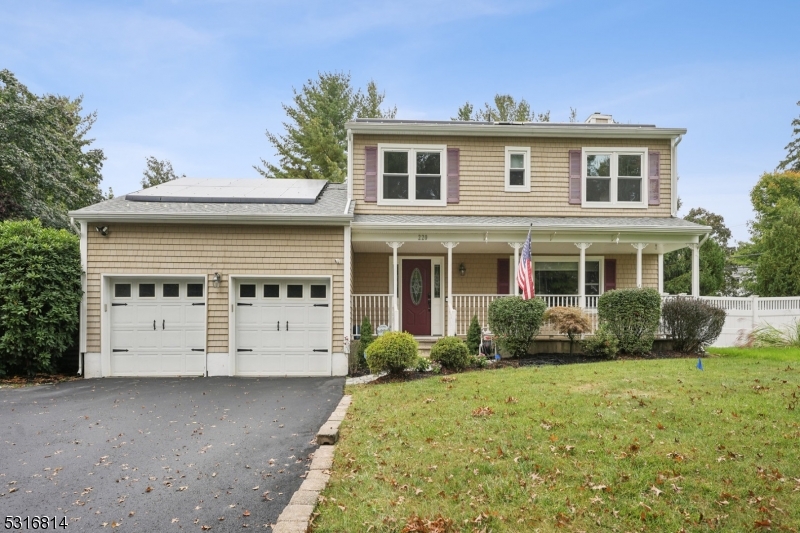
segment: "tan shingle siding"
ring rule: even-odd
[[[467,137],[354,135],[353,174],[353,190],[357,214],[465,215],[473,215],[478,208],[481,215],[492,216],[526,215],[531,216],[610,216],[639,217],[670,216],[670,177],[671,171],[670,144],[668,140],[617,139],[613,140],[585,139],[493,138]],[[461,158],[460,187],[460,203],[444,207],[384,206],[364,202],[364,147],[381,143],[416,144],[437,144],[460,148]],[[568,205],[568,151],[585,147],[646,147],[660,152],[660,205],[641,209],[583,208],[579,205]],[[505,146],[531,146],[532,189],[530,193],[510,193],[504,191]]]
[[[98,232],[88,232],[87,321],[87,351],[100,352],[100,274],[181,274],[210,276],[214,271],[223,274],[219,289],[208,285],[208,308],[207,351],[212,352],[228,352],[228,274],[278,275],[309,275],[332,276],[333,350],[342,351],[343,309],[343,266],[333,260],[343,258],[343,229],[334,227],[300,227],[201,225],[114,224],[108,236],[103,238]]]

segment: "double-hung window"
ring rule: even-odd
[[[530,171],[530,147],[505,147],[505,192],[530,192],[531,188]]]
[[[582,203],[584,207],[618,207],[647,208],[647,180],[643,172],[647,169],[647,148],[584,148],[582,169],[583,191]]]
[[[386,205],[412,205],[445,206],[447,201],[446,194],[446,146],[434,145],[379,145],[378,194],[378,203]]]

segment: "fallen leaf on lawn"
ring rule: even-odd
[[[347,506],[341,505],[337,505],[338,508],[343,512],[345,512],[347,508],[345,507]]]
[[[507,403],[518,403],[518,399],[512,396],[510,396],[504,401]]]
[[[428,404],[429,403],[435,402],[435,399],[433,398],[426,398],[424,401],[424,403]]]
[[[549,438],[550,441],[553,442],[557,441],[558,439],[558,438],[555,434],[551,434]]]
[[[114,520],[111,524],[112,529],[113,528],[116,528],[120,526],[122,524],[115,521]]]
[[[423,489],[416,488],[415,490],[415,494],[418,495],[424,492]]]
[[[650,489],[651,492],[654,492],[656,497],[659,497],[661,493],[663,493],[664,492],[653,485]]]
[[[494,414],[494,412],[492,408],[488,406],[481,406],[483,407],[479,407],[472,411],[472,416],[476,417],[481,416],[488,416]]]
[[[757,528],[766,528],[771,529],[772,524],[770,519],[766,519],[762,520],[756,520],[753,525]]]
[[[665,426],[661,423],[659,422],[656,427],[660,430],[664,430],[665,428]]]
[[[247,517],[251,514],[249,510],[245,510],[243,513],[243,516]]]

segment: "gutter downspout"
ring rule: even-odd
[[[682,140],[683,135],[679,135],[678,137],[672,139],[671,144],[671,172],[672,176],[671,183],[671,214],[673,217],[677,217],[678,205],[678,178],[677,165],[678,161],[677,154],[677,148]]]
[[[353,134],[351,129],[347,129],[347,176],[346,180],[347,184],[347,198],[348,198],[346,214],[348,214],[350,203],[353,197]]]
[[[79,368],[77,374],[83,376],[84,357],[85,357],[87,337],[87,298],[86,294],[87,284],[87,258],[88,254],[87,227],[87,221],[80,222],[80,229],[75,225],[74,218],[70,217],[70,225],[79,232],[80,238],[81,276],[81,280],[82,296],[80,305],[79,322]]]

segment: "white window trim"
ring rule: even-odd
[[[649,194],[648,188],[649,176],[648,147],[583,147],[582,151],[581,168],[581,191],[583,208],[608,208],[647,209]],[[642,185],[640,202],[617,202],[617,164],[617,155],[642,155]],[[611,154],[610,202],[590,202],[586,200],[587,186],[586,187],[587,173],[586,157],[595,154]]]
[[[579,263],[579,256],[569,255],[571,256],[532,256],[531,260],[534,278],[535,280],[535,268],[536,262],[572,262]],[[599,262],[599,293],[597,296],[604,294],[604,256],[597,255],[599,256],[585,256],[585,262]],[[551,295],[547,293],[540,293],[536,289],[536,295],[549,296]],[[570,294],[569,296],[576,296],[579,294]],[[596,296],[587,294],[586,296]],[[556,297],[560,295],[552,295]]]
[[[378,184],[378,196],[377,201],[378,205],[399,206],[447,206],[447,145],[407,144],[382,144],[378,143],[378,172],[377,176]],[[383,170],[384,158],[383,153],[387,150],[393,150],[413,152],[420,151],[437,151],[441,153],[441,162],[440,171],[441,175],[440,186],[440,200],[417,200],[415,196],[416,192],[415,181],[416,173],[415,158],[409,158],[409,199],[405,200],[399,199],[383,199]]]
[[[505,153],[504,178],[505,192],[530,192],[531,188],[531,151],[530,147],[521,147],[505,146]],[[522,153],[525,155],[524,160],[525,164],[524,169],[525,174],[524,181],[524,185],[510,185],[510,155],[513,153]]]

